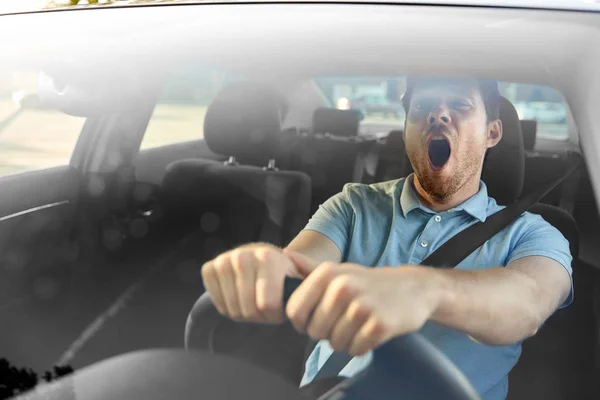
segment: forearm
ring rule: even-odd
[[[341,262],[341,253],[336,244],[329,238],[319,232],[307,230],[300,233],[286,248],[300,253],[312,259],[317,264],[329,261],[334,262]]]
[[[437,309],[430,319],[444,325],[466,333],[477,341],[489,345],[508,345],[534,335],[547,314],[551,313],[554,304],[544,304],[543,296],[539,296],[539,286],[533,278],[519,271],[502,267],[496,267],[483,270],[444,270],[427,268],[428,272],[437,277],[434,281],[439,282],[438,288],[441,298]]]
[[[282,248],[278,246],[265,242],[251,242],[242,245],[237,248],[242,249],[251,249],[268,247],[274,249],[278,250],[282,250]]]
[[[318,264],[328,261],[337,262],[341,262],[341,253],[336,244],[326,236],[316,231],[303,231],[292,240],[292,242],[283,248],[264,242],[257,242],[247,243],[237,248],[242,249],[248,249],[268,247],[281,251],[287,249],[300,253],[310,258]]]

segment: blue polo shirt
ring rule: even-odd
[[[488,196],[486,185],[481,181],[479,192],[460,205],[448,211],[436,213],[424,207],[413,187],[413,174],[405,179],[395,180],[371,185],[359,184],[346,184],[342,192],[327,200],[312,217],[305,229],[319,232],[330,238],[341,250],[343,261],[374,267],[418,264],[450,238],[478,221],[485,221],[487,217],[504,208]],[[518,360],[521,350],[521,342],[506,346],[489,346],[477,343],[459,331],[428,321],[420,332],[450,358],[463,372],[484,400],[502,400],[506,398],[508,389],[508,374]],[[568,242],[560,232],[541,217],[527,212],[488,241],[458,265],[457,269],[474,270],[507,265],[518,259],[529,256],[545,256],[557,261],[571,274],[571,257]],[[307,360],[301,385],[309,384],[333,351],[327,341],[320,341]],[[350,378],[370,364],[372,353],[359,357],[355,357],[339,374]],[[572,302],[573,290],[561,308]]]

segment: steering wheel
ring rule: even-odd
[[[445,355],[423,336],[417,333],[413,333],[396,337],[374,351],[372,363],[361,373],[345,381],[328,393],[328,398],[341,391],[345,394],[344,399],[360,399],[371,398],[379,400],[396,399],[424,400],[435,398],[443,398],[449,400],[478,400],[480,397],[463,374]],[[188,316],[185,329],[185,344],[186,350],[197,344],[214,353],[213,344],[215,328],[226,320],[215,308],[209,294],[205,293],[197,300]],[[294,278],[286,278],[284,289],[284,305],[302,281]]]

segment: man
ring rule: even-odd
[[[505,399],[508,388],[508,374],[519,358],[522,340],[535,334],[544,321],[559,307],[567,306],[572,300],[571,261],[568,242],[558,231],[540,217],[527,212],[452,269],[436,269],[418,264],[442,244],[462,230],[502,209],[489,196],[481,175],[485,153],[502,139],[502,124],[499,118],[499,96],[497,82],[471,79],[409,78],[403,102],[406,111],[405,138],[406,150],[415,173],[406,178],[372,185],[350,184],[322,205],[302,232],[283,250],[264,244],[250,244],[221,255],[203,266],[202,272],[205,284],[219,312],[235,320],[281,322],[287,316],[296,329],[320,341],[307,361],[302,384],[309,383],[334,350],[346,351],[355,356],[340,374],[351,377],[369,364],[370,351],[397,335],[419,331],[445,353],[464,373],[484,399]],[[285,275],[305,278],[284,309],[281,300]]]

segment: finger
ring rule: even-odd
[[[275,254],[275,251],[271,249],[262,249],[256,251],[256,257],[258,263],[255,288],[256,304],[257,310],[263,317],[266,322],[283,322],[283,291],[284,279],[283,266],[278,264],[280,254]]]
[[[252,253],[244,251],[240,251],[233,254],[231,260],[233,269],[235,276],[235,284],[237,292],[241,315],[242,318],[247,321],[260,321],[261,319],[256,307],[255,292],[255,283],[257,263]]]
[[[311,273],[318,267],[318,263],[313,260],[309,257],[296,251],[289,249],[284,249],[284,254],[295,264],[296,268],[303,278],[307,276]]]
[[[309,319],[315,308],[320,302],[330,281],[335,277],[337,264],[331,263],[324,263],[317,268],[314,272],[310,274],[294,292],[289,299],[286,309],[286,313],[296,330],[301,332],[305,332]]]
[[[384,325],[374,317],[370,317],[358,331],[354,337],[349,347],[349,353],[352,355],[362,355],[378,347],[384,343],[390,338],[387,333],[388,331]]]
[[[342,315],[344,314],[352,298],[353,293],[339,276],[329,284],[321,301],[316,307],[312,316],[308,322],[307,333],[314,339],[329,339],[333,329]]]
[[[202,266],[201,272],[204,284],[206,290],[210,295],[213,303],[217,309],[221,314],[226,315],[227,311],[222,293],[218,282],[218,278],[215,269],[214,262],[208,262]]]
[[[361,328],[368,319],[370,312],[356,302],[352,302],[349,306],[344,314],[338,320],[332,331],[329,341],[332,348],[337,351],[348,351],[354,339]]]
[[[217,273],[218,279],[222,296],[224,300],[226,311],[226,315],[233,319],[239,319],[241,315],[241,311],[239,306],[239,302],[237,296],[237,289],[235,283],[235,274],[234,274],[230,259],[231,255],[225,255],[223,256],[219,256],[215,261],[215,269]]]

